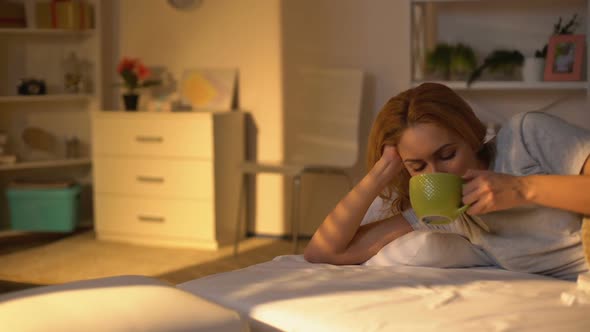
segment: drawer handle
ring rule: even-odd
[[[141,143],[162,143],[164,140],[165,139],[161,136],[136,136],[136,141],[140,142]]]
[[[137,175],[136,180],[140,182],[159,183],[163,183],[165,179],[162,177],[144,176],[138,176]]]
[[[138,215],[138,220],[144,222],[152,222],[161,223],[165,222],[165,218],[164,217],[150,216],[146,216]]]

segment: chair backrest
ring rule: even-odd
[[[351,167],[357,162],[359,151],[359,128],[363,83],[363,72],[355,69],[301,69],[298,73],[297,91],[293,91],[294,114],[290,117],[295,123],[287,124],[294,127],[292,146],[289,160],[306,164]]]

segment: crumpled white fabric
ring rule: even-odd
[[[443,233],[424,230],[415,230],[385,245],[377,254],[364,263],[364,265],[383,266],[403,265],[445,268],[452,268],[482,266],[489,266],[494,265],[493,261],[481,250],[471,244],[467,239],[460,235],[452,233]],[[377,197],[370,206],[363,219],[361,225],[385,219],[393,215],[388,202]]]
[[[413,231],[393,241],[385,246],[374,256],[364,263],[364,265],[382,266],[399,265],[420,266],[442,268],[456,268],[494,265],[487,255],[481,250],[472,245],[468,240],[459,235],[450,233],[442,233],[426,231]]]

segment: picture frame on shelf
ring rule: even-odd
[[[579,81],[583,80],[583,67],[585,48],[585,35],[555,35],[550,38],[544,72],[544,81]]]
[[[237,69],[208,69],[188,69],[183,72],[179,90],[180,100],[183,105],[189,106],[194,111],[231,111],[235,109],[236,103]]]

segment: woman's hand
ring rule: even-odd
[[[381,157],[375,164],[369,173],[372,177],[373,176],[380,185],[381,189],[385,188],[386,185],[400,172],[403,165],[397,149],[395,146],[387,145],[383,148],[383,152]]]
[[[401,215],[397,215],[385,221],[377,222],[362,226],[360,224],[371,204],[387,185],[399,172],[403,166],[399,155],[395,146],[385,146],[381,157],[362,180],[340,201],[316,231],[305,249],[304,256],[308,262],[321,262],[335,264],[356,264],[366,261],[385,245],[394,239],[412,230],[411,226],[407,222]]]
[[[520,177],[483,170],[468,170],[462,178],[468,182],[463,187],[463,203],[471,205],[467,213],[475,215],[511,208],[528,203],[526,182]]]

